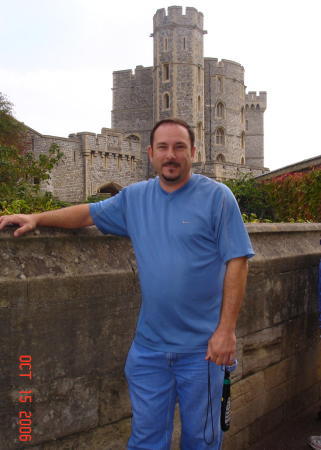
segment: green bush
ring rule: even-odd
[[[238,202],[245,221],[300,222],[321,222],[321,168],[319,167],[306,172],[288,173],[270,180],[261,182],[253,178],[248,177],[244,177],[237,180],[231,180],[226,182],[233,192]]]

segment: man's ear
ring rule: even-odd
[[[149,157],[149,161],[152,162],[153,156],[153,150],[151,146],[149,145],[147,149],[148,157]]]

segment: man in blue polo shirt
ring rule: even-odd
[[[195,154],[194,133],[186,123],[178,119],[166,119],[157,123],[152,131],[148,155],[158,177],[128,186],[114,197],[91,205],[80,205],[62,210],[26,216],[13,216],[9,219],[0,219],[0,230],[7,223],[18,223],[22,226],[14,233],[18,235],[38,226],[80,227],[94,224],[104,233],[112,233],[130,237],[136,254],[142,293],[142,302],[134,339],[127,358],[125,371],[129,387],[133,413],[132,430],[127,450],[146,449],[170,449],[175,403],[179,403],[182,427],[181,448],[185,450],[219,449],[221,445],[220,412],[224,367],[234,361],[236,348],[236,321],[244,294],[247,274],[247,259],[254,254],[235,198],[227,187],[206,177],[191,173],[192,160]]]

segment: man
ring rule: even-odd
[[[159,177],[125,187],[117,196],[95,204],[77,206],[40,214],[7,216],[0,219],[0,229],[10,222],[21,225],[14,234],[18,236],[38,226],[54,226],[72,228],[95,224],[101,231],[130,237],[136,254],[142,292],[142,302],[135,337],[127,358],[125,371],[129,387],[133,413],[132,430],[127,449],[170,449],[175,402],[179,402],[182,427],[181,448],[185,450],[219,449],[221,445],[220,410],[224,367],[235,360],[236,342],[235,332],[237,318],[244,294],[247,274],[247,258],[253,256],[253,251],[234,196],[226,186],[202,176],[191,173],[192,160],[195,154],[194,133],[186,123],[178,119],[166,119],[157,123],[152,131],[148,155]]]

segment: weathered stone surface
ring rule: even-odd
[[[284,405],[276,409],[271,411],[264,415],[260,417],[254,422],[251,424],[247,430],[249,430],[249,439],[247,443],[252,444],[258,441],[267,433],[268,433],[279,425],[284,419]]]
[[[284,326],[282,324],[274,327],[262,330],[256,333],[244,337],[243,352],[243,376],[249,375],[265,368],[281,360],[282,354],[282,338]]]
[[[0,273],[0,352],[3,369],[0,376],[1,403],[0,408],[0,438],[5,450],[20,448],[17,439],[17,419],[21,405],[17,401],[20,388],[32,388],[34,402],[30,407],[34,413],[33,450],[87,449],[91,450],[124,449],[129,435],[130,411],[123,371],[127,351],[133,335],[139,304],[139,287],[133,253],[128,240],[103,236],[93,228],[79,231],[41,229],[21,239],[12,239],[11,230],[0,233],[0,251],[6,271]],[[239,367],[232,377],[232,426],[226,436],[225,449],[243,449],[267,429],[272,429],[286,417],[297,414],[319,401],[321,380],[321,352],[317,317],[316,272],[320,258],[319,235],[321,226],[316,224],[288,226],[263,224],[264,233],[256,224],[253,233],[257,254],[250,264],[250,274],[247,295],[238,333],[238,353]],[[32,355],[33,380],[20,380],[19,375],[19,358],[21,354]],[[173,439],[173,449],[179,449],[180,426],[178,418]],[[284,285],[291,293],[284,303]]]

